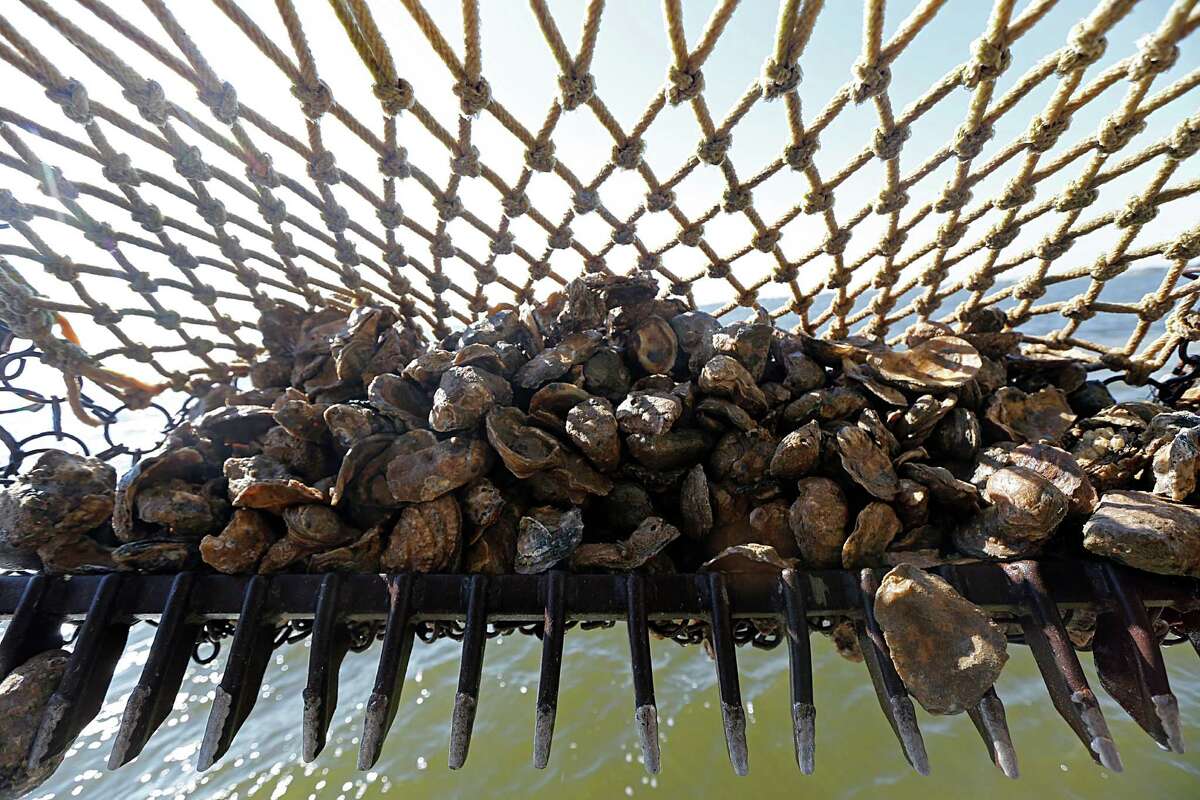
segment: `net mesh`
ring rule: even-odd
[[[600,41],[617,50],[654,15],[645,2],[617,14],[595,0],[584,9],[576,48],[545,0],[528,3],[554,68],[491,85],[506,61],[506,36],[489,37],[478,0],[450,9],[408,0],[197,4],[19,1],[0,14],[0,53],[6,82],[35,82],[63,116],[44,125],[0,99],[0,318],[72,379],[86,376],[126,400],[229,375],[230,364],[254,356],[259,312],[282,300],[313,307],[385,304],[438,337],[501,304],[533,302],[582,273],[653,272],[668,292],[723,315],[754,308],[810,334],[894,339],[911,320],[951,320],[980,307],[998,305],[1031,344],[1081,353],[1137,384],[1163,365],[1179,341],[1196,336],[1196,290],[1186,268],[1200,253],[1196,173],[1185,166],[1200,148],[1200,119],[1192,93],[1200,77],[1179,54],[1200,25],[1198,2],[1108,0],[1086,9],[1058,47],[1030,59],[1020,43],[1056,12],[1057,0],[973,4],[977,37],[972,41],[929,40],[946,0],[923,0],[899,23],[885,15],[885,0],[865,0],[860,50],[846,78],[821,105],[801,67],[829,82],[829,65],[804,63],[814,37],[836,35],[822,25],[824,0],[781,0],[772,37],[730,34],[744,8],[735,0],[718,1],[697,35],[687,36],[682,0],[664,0],[661,13],[669,67],[640,113],[624,124],[605,95],[627,108],[630,86],[592,73]],[[917,69],[929,48],[961,48],[963,59],[899,109],[892,70]],[[704,70],[750,63],[754,79],[721,117],[710,101]],[[1104,286],[1139,262],[1168,264],[1157,289],[1141,298],[1109,298]],[[275,85],[299,106],[295,126],[240,101],[235,84]],[[599,126],[586,143],[588,162],[569,164],[555,153],[581,119]],[[1155,16],[1155,26],[1136,43],[1106,38],[1134,10]],[[1089,320],[1121,318],[1126,342],[1111,348],[1088,337]],[[734,148],[749,119],[778,133],[779,147]],[[220,38],[201,42],[181,17],[211,13],[224,25]],[[221,75],[204,55],[214,48],[245,53],[245,70]],[[542,117],[517,119],[533,86],[549,86],[554,97]],[[830,167],[818,152],[836,136],[839,152],[855,133],[850,159]],[[328,54],[309,44],[333,26],[346,49]],[[845,202],[846,186],[866,180],[873,188],[866,203]],[[420,47],[446,70],[408,69]],[[733,160],[749,149],[766,164],[740,173]],[[696,139],[677,140],[680,114],[694,116]],[[674,120],[669,143],[653,139],[667,117]],[[485,15],[515,15],[524,8],[483,6]],[[1150,126],[1147,121],[1174,111],[1178,124]],[[957,128],[947,136],[944,114],[954,112]]]

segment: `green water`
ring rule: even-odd
[[[541,643],[523,635],[488,641],[478,717],[468,763],[457,773],[446,768],[448,726],[457,680],[458,643],[416,644],[398,716],[375,771],[356,771],[357,741],[380,647],[348,657],[341,676],[341,697],[327,748],[313,765],[300,762],[301,692],[305,682],[308,643],[291,644],[277,651],[251,718],[221,763],[201,774],[193,766],[220,668],[191,666],[171,717],[137,760],[113,773],[104,766],[124,705],[146,655],[153,629],[138,625],[99,717],[84,731],[60,771],[31,797],[259,798],[468,797],[591,797],[725,795],[743,791],[748,797],[874,797],[883,789],[889,798],[965,797],[972,794],[1022,797],[1193,798],[1200,796],[1200,754],[1164,754],[1118,707],[1101,698],[1126,768],[1122,775],[1097,767],[1050,705],[1029,652],[1016,645],[996,689],[1006,704],[1022,775],[1016,783],[999,775],[966,715],[938,719],[918,712],[934,774],[922,779],[907,766],[874,697],[864,666],[841,660],[823,637],[813,636],[818,733],[816,773],[800,776],[792,756],[785,651],[738,650],[747,717],[751,775],[735,778],[725,755],[713,666],[701,649],[656,641],[653,652],[662,741],[662,773],[646,776],[632,724],[633,705],[624,628],[568,633],[559,712],[550,767],[538,772],[529,762]],[[1185,644],[1166,650],[1167,666],[1182,709],[1184,736],[1200,749],[1200,657]],[[1087,654],[1081,654],[1094,688],[1099,688]]]

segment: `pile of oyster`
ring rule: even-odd
[[[250,387],[209,386],[196,418],[175,432],[166,450],[117,480],[112,468],[93,460],[50,451],[0,496],[0,545],[7,560],[56,572],[177,570],[205,565],[224,573],[298,571],[538,573],[557,565],[577,570],[728,571],[933,565],[970,559],[1010,559],[1087,550],[1146,570],[1200,575],[1200,511],[1196,510],[1200,415],[1144,401],[1117,403],[1079,358],[1026,348],[1001,311],[985,307],[955,324],[917,323],[895,347],[868,339],[825,340],[778,330],[765,315],[727,324],[660,293],[651,276],[576,279],[539,306],[503,307],[433,345],[386,308],[308,311],[280,303],[262,317],[263,356],[248,367]]]

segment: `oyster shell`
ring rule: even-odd
[[[584,387],[588,392],[619,403],[628,393],[632,379],[629,371],[620,354],[612,348],[601,347],[583,364]]]
[[[1200,509],[1167,500],[1150,493],[1137,491],[1111,491],[1104,494],[1096,511],[1084,526],[1083,546],[1092,553],[1118,561],[1136,569],[1162,574],[1200,576]]]
[[[906,351],[878,350],[866,356],[866,362],[884,382],[909,390],[919,392],[941,392],[953,390],[962,386],[975,377],[982,364],[979,352],[968,342],[955,336],[940,336],[923,341]]]
[[[560,443],[551,434],[528,425],[526,415],[516,407],[498,407],[489,412],[486,418],[486,429],[487,439],[506,467],[516,478],[527,478],[540,471],[548,469],[559,464],[562,458],[562,449]]]
[[[697,464],[689,470],[682,482],[680,490],[680,515],[683,532],[691,538],[698,539],[705,537],[712,530],[714,519],[707,477],[701,464]]]
[[[774,329],[772,325],[761,322],[734,322],[711,335],[711,345],[715,355],[723,355],[735,358],[746,370],[755,383],[762,379],[771,353],[771,348],[774,338]]]
[[[1043,442],[1056,445],[1070,428],[1076,417],[1062,391],[1052,387],[1044,388],[1032,394],[1027,394],[1019,389],[1005,386],[999,389],[992,397],[985,411],[986,418],[1017,442]]]
[[[584,363],[595,354],[600,345],[600,333],[593,331],[586,331],[567,335],[557,346],[542,351],[519,368],[514,377],[514,383],[525,389],[534,389],[548,382],[557,380],[566,374],[572,367]]]
[[[846,569],[878,566],[882,563],[885,550],[902,529],[902,525],[892,506],[876,501],[867,504],[859,513],[856,519],[854,528],[844,543],[841,552],[841,566]]]
[[[429,502],[486,474],[493,460],[492,451],[483,440],[465,436],[454,436],[410,453],[394,454],[387,467],[386,480],[396,502]]]
[[[678,343],[673,329],[665,320],[657,316],[651,316],[644,319],[635,326],[628,336],[627,347],[629,353],[643,371],[649,374],[665,374],[670,372],[675,363],[678,350]]]
[[[11,728],[4,737],[0,737],[0,795],[13,798],[26,796],[48,779],[60,765],[71,743],[66,743],[57,755],[30,763],[30,752],[52,698],[66,670],[70,655],[66,650],[54,649],[35,654],[14,668],[0,683],[0,714]]]
[[[579,544],[571,553],[571,564],[575,569],[594,568],[621,570],[636,569],[658,554],[680,535],[680,531],[659,517],[650,517],[645,519],[627,539],[616,542]]]
[[[381,571],[382,537],[382,526],[376,526],[369,529],[358,539],[350,544],[315,554],[309,560],[308,567],[310,572],[319,573],[335,572],[350,573],[377,573]]]
[[[542,572],[570,557],[582,542],[584,527],[580,508],[573,508],[563,513],[549,507],[540,507],[531,510],[528,516],[520,517],[514,567],[519,574],[534,574]]]
[[[433,500],[408,506],[402,511],[381,557],[381,564],[388,572],[450,572],[456,567],[462,548],[462,517],[459,505],[453,495],[444,494]]]
[[[659,470],[669,470],[693,465],[700,461],[711,447],[711,440],[708,435],[698,429],[686,428],[672,431],[656,436],[649,436],[642,434],[631,434],[626,439],[626,444],[632,456],[650,469]]]
[[[977,516],[955,530],[953,536],[955,547],[961,552],[981,558],[1023,558],[1037,554],[1051,537],[1068,512],[1068,498],[1053,483],[1032,470],[1016,466],[1001,468],[988,479],[984,494],[990,505]]]
[[[536,391],[529,400],[528,415],[530,421],[555,432],[564,432],[566,428],[566,419],[570,410],[581,403],[593,399],[589,393],[574,384],[557,382],[552,382]],[[611,414],[611,404],[607,405]]]
[[[892,500],[898,491],[898,478],[886,453],[862,429],[852,426],[845,426],[837,431],[836,442],[842,466],[852,479],[873,496],[885,500]]]
[[[195,484],[179,479],[173,479],[163,483],[157,483],[140,491],[135,498],[136,517],[172,537],[197,538],[220,529],[224,525],[229,513],[229,502],[222,496],[223,488],[218,482]]]
[[[566,415],[565,431],[570,439],[591,462],[599,469],[606,472],[614,471],[620,463],[620,439],[618,433],[618,423],[608,400],[600,398],[589,398],[573,406]]]
[[[781,439],[772,456],[769,466],[769,470],[772,476],[781,480],[794,480],[810,472],[816,465],[820,456],[821,444],[820,429],[815,420],[788,434]]]
[[[200,483],[211,469],[202,453],[197,448],[184,446],[171,449],[160,455],[142,459],[123,475],[116,485],[115,499],[111,508],[113,530],[118,540],[124,542],[133,541],[152,532],[138,517],[135,503],[139,493],[145,487],[178,479]]]
[[[698,381],[699,389],[707,394],[728,398],[756,418],[765,414],[768,408],[765,396],[745,367],[735,359],[724,355],[716,355],[705,364],[701,371]]]
[[[495,405],[506,405],[512,402],[512,393],[510,385],[497,375],[475,366],[453,366],[443,373],[433,399],[433,404],[429,414],[429,424],[434,430],[442,432],[474,429],[486,413]]]
[[[234,507],[260,509],[278,512],[284,507],[304,503],[319,503],[326,499],[323,492],[302,482],[294,476],[281,464],[266,456],[259,455],[248,458],[234,458],[226,460],[223,473],[228,480],[228,493]]]
[[[626,433],[656,436],[668,432],[683,412],[683,403],[678,397],[655,391],[635,391],[630,393],[616,409],[615,416],[621,430]]]
[[[207,535],[201,541],[199,547],[200,555],[204,562],[220,572],[228,574],[235,574],[253,572],[259,561],[276,538],[273,527],[266,515],[254,510],[242,508],[236,510],[228,523],[219,535]]]
[[[401,426],[401,430],[426,428],[433,405],[421,389],[420,384],[406,377],[401,377],[391,374],[381,374],[374,378],[369,385],[367,395],[370,404],[379,412]],[[439,379],[443,371],[437,374]]]
[[[797,496],[789,511],[790,526],[797,543],[803,563],[812,568],[836,568],[840,566],[843,547],[847,537],[846,526],[850,515],[844,493],[839,485],[830,479],[822,477],[802,478],[797,484]]]
[[[183,571],[199,560],[196,543],[175,540],[153,539],[147,539],[125,544],[114,549],[111,554],[112,560],[119,570],[149,573],[173,573]]]

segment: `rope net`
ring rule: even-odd
[[[379,304],[439,338],[499,305],[534,302],[583,273],[653,272],[666,292],[723,316],[754,308],[806,333],[897,340],[911,321],[950,321],[985,306],[1001,307],[1030,344],[1080,354],[1138,384],[1164,365],[1177,344],[1196,335],[1196,291],[1186,269],[1200,252],[1198,69],[1190,44],[1200,23],[1198,0],[1106,0],[1091,7],[1057,0],[968,4],[974,41],[948,41],[938,22],[955,3],[923,0],[902,20],[885,13],[885,0],[865,0],[859,52],[842,81],[825,61],[805,62],[815,37],[847,37],[823,24],[825,0],[781,0],[772,31],[737,27],[752,8],[720,0],[702,25],[691,25],[680,0],[663,0],[661,39],[649,39],[646,2],[615,12],[601,0],[555,15],[545,0],[531,0],[526,19],[546,42],[542,71],[512,70],[507,38],[524,9],[512,4],[356,0],[188,3],[19,0],[0,13],[0,74],[6,84],[41,90],[19,108],[0,98],[0,318],[69,378],[87,377],[133,405],[165,386],[186,390],[198,380],[224,380],[258,349],[258,314],[282,301],[313,308]],[[613,50],[658,45],[668,61],[636,115],[629,81],[594,72],[601,43]],[[962,52],[959,62],[900,108],[892,75],[919,72],[934,52]],[[1105,285],[1140,262],[1168,265],[1156,289],[1143,297],[1112,297]],[[750,83],[731,103],[715,101],[706,72],[738,70]],[[256,112],[237,92],[248,83],[255,97],[291,95],[294,117]],[[1089,320],[1122,319],[1125,344],[1112,348],[1089,338]],[[1046,51],[1025,46],[1066,13],[1075,24]],[[1133,18],[1153,24],[1137,42],[1114,37]],[[209,58],[216,50],[238,74],[219,73]],[[579,17],[578,45],[562,18]],[[522,110],[549,93],[542,115]]]

